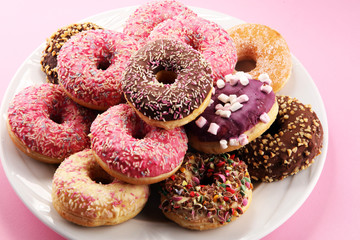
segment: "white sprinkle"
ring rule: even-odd
[[[244,106],[240,103],[238,102],[234,102],[236,103],[232,104],[230,108],[231,112],[234,112],[242,108]]]
[[[207,121],[204,117],[200,116],[195,122],[198,127],[201,128],[205,125]]]
[[[229,145],[232,146],[238,146],[239,145],[239,141],[235,138],[230,138],[229,141]]]
[[[243,146],[247,144],[249,142],[248,139],[247,135],[243,134],[241,134],[238,139],[239,143]]]
[[[224,88],[225,86],[225,82],[221,79],[219,79],[216,83],[217,87],[220,89]]]
[[[218,124],[214,123],[210,123],[210,125],[208,129],[208,132],[214,135],[217,135],[218,130],[220,126]]]
[[[231,115],[231,111],[227,110],[219,110],[217,111],[221,111],[220,114],[221,117],[225,118],[229,118]]]
[[[260,89],[262,91],[268,94],[272,91],[272,87],[269,85],[265,84],[261,86]]]
[[[270,85],[272,81],[271,80],[268,74],[267,73],[263,73],[259,75],[258,79],[262,82],[266,84],[269,84]]]
[[[220,140],[220,142],[219,142],[222,149],[226,149],[228,147],[227,142],[227,141],[223,139],[224,140]]]
[[[268,114],[265,112],[262,114],[261,113],[260,119],[263,123],[267,123],[270,122],[270,118]]]
[[[227,103],[229,100],[229,96],[225,94],[224,95],[223,93],[219,95],[218,98],[218,99],[224,103]]]

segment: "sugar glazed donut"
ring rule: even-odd
[[[167,129],[172,129],[184,125],[197,117],[206,107],[210,101],[212,85],[211,68],[199,52],[184,43],[173,40],[161,39],[146,43],[129,61],[122,83],[121,83],[126,100],[136,111],[143,120],[151,125]]]
[[[292,65],[291,54],[285,39],[276,31],[264,25],[258,24],[247,23],[235,26],[229,29],[228,31],[235,43],[237,50],[237,56],[238,62],[246,60],[254,61],[256,66],[251,71],[247,72],[257,80],[261,74],[267,73],[272,81],[271,85],[273,88],[274,92],[278,92],[286,83],[290,76]]]
[[[141,43],[141,45],[146,43],[147,39],[151,32],[157,25],[166,20],[172,18],[183,15],[186,16],[197,16],[194,12],[187,7],[181,3],[175,0],[162,0],[158,1],[152,1],[145,4],[136,9],[134,13],[130,15],[125,24],[123,32]]]
[[[91,127],[91,147],[95,154],[97,160],[102,167],[111,175],[121,180],[135,184],[149,184],[158,182],[172,175],[180,166],[187,149],[187,137],[185,131],[181,128],[176,128],[169,131],[149,125],[142,121],[131,107],[127,104],[120,104],[112,107],[96,118]]]
[[[130,57],[138,48],[137,43],[131,38],[122,33],[109,30],[90,30],[77,34],[64,44],[60,51],[58,58],[58,67],[59,83],[73,100],[86,107],[98,110],[105,110],[111,106],[121,103],[123,99],[120,89],[120,82],[123,72]]]
[[[209,63],[211,65],[213,73],[213,79],[215,83],[219,78],[223,79],[225,75],[233,73],[237,60],[235,44],[227,32],[227,31],[217,24],[200,17],[179,17],[172,19],[168,19],[154,28],[149,37],[149,41],[162,38],[171,39],[184,42],[200,52]]]
[[[92,120],[95,119],[95,113],[78,105],[68,97],[59,85],[48,83],[37,86],[30,86],[24,89],[17,94],[12,101],[8,109],[8,131],[12,140],[19,149],[29,156],[40,161],[48,163],[59,163],[65,158],[74,153],[82,150],[90,146],[90,140],[87,135],[89,134]]]
[[[47,81],[51,83],[58,84],[57,63],[57,57],[60,50],[64,43],[68,41],[72,36],[80,32],[95,29],[102,29],[97,25],[90,22],[83,23],[75,23],[59,29],[54,33],[47,39],[45,48],[41,59],[42,71],[45,72]]]
[[[113,225],[121,223],[134,217],[142,210],[149,197],[149,187],[146,185],[133,185],[122,182],[108,175],[97,163],[90,149],[86,149],[71,156],[64,160],[57,169],[54,175],[52,183],[52,202],[55,209],[64,219],[79,225],[90,227],[105,225]]]
[[[189,144],[198,151],[217,154],[231,151],[240,148],[259,136],[269,128],[275,119],[278,111],[278,105],[275,99],[275,95],[267,81],[263,82],[249,78],[249,76],[241,71],[236,74],[226,76],[226,83],[222,80],[218,80],[210,104],[200,116],[194,121],[185,126],[189,139]]]
[[[278,96],[277,99],[279,107],[279,113],[273,125],[261,136],[238,151],[237,155],[247,163],[251,178],[258,181],[270,182],[283,179],[288,176],[293,175],[308,167],[314,162],[314,158],[321,153],[323,135],[323,131],[321,123],[316,114],[309,105],[305,105],[294,98],[286,96]]]
[[[186,155],[181,168],[172,176],[161,183],[161,202],[160,207],[166,217],[183,227],[195,230],[204,230],[216,228],[224,225],[234,220],[245,212],[249,207],[252,197],[252,184],[244,162],[228,154],[214,155],[209,155],[189,152]]]

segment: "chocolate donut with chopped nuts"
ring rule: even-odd
[[[166,217],[173,221],[182,227],[194,230],[202,230],[213,229],[227,224],[243,214],[248,208],[252,199],[252,190],[253,186],[245,163],[234,156],[227,153],[218,155],[188,152],[185,156],[183,163],[179,170],[169,178],[160,183],[160,187],[161,202],[160,207]]]
[[[304,105],[297,99],[287,96],[277,96],[277,100],[279,107],[279,112],[275,121],[272,125],[264,134],[236,152],[237,156],[248,164],[248,170],[252,178],[256,181],[270,182],[280,180],[295,174],[308,167],[314,162],[314,158],[321,153],[323,138],[323,131],[321,123],[316,114],[312,109],[310,105]]]
[[[60,50],[64,43],[68,41],[72,36],[80,32],[85,31],[92,29],[100,29],[102,28],[91,22],[87,22],[85,23],[78,23],[72,24],[62,28],[58,29],[58,31],[52,34],[52,35],[48,40],[47,38],[47,43],[45,48],[41,59],[42,71],[46,73],[47,81],[51,83],[58,84],[57,63],[57,57]]]

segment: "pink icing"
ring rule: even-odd
[[[57,66],[59,78],[59,82],[70,95],[74,98],[90,104],[96,109],[103,110],[122,101],[122,96],[119,92],[120,87],[120,81],[124,70],[130,57],[138,48],[136,41],[122,33],[109,30],[102,30],[98,29],[81,32],[75,35],[64,44],[59,53]]]
[[[166,130],[151,126],[142,121],[131,107],[125,104],[120,104],[110,108],[105,112],[96,118],[91,127],[91,147],[100,158],[112,169],[128,176],[137,178],[148,177],[154,177],[171,171],[180,165],[187,150],[187,137],[183,128],[177,128],[170,130]]]
[[[195,49],[202,53],[204,57],[211,65],[213,72],[213,77],[215,82],[220,78],[224,78],[224,76],[233,72],[237,59],[236,48],[234,42],[226,31],[222,27],[215,23],[199,17],[187,16],[182,16],[175,19],[169,19],[156,26],[149,36],[149,41],[152,40],[165,38],[178,40],[190,45]]]
[[[56,158],[61,159],[90,146],[90,141],[88,135],[91,123],[95,116],[94,112],[80,106],[71,100],[65,93],[59,85],[47,83],[37,86],[31,86],[24,89],[16,95],[8,109],[8,120],[12,130],[22,143],[26,145],[30,150],[52,158]]]

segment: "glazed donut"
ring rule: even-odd
[[[321,153],[323,135],[323,131],[321,123],[316,114],[312,109],[310,105],[304,105],[295,98],[284,96],[277,96],[277,100],[279,107],[279,113],[273,125],[261,136],[239,150],[236,154],[248,164],[248,169],[252,179],[257,181],[270,182],[283,179],[288,176],[293,175],[308,167],[314,162],[314,158]]]
[[[123,72],[130,57],[138,48],[137,43],[132,39],[122,33],[109,30],[101,30],[91,30],[79,33],[74,36],[65,43],[61,49],[58,56],[58,68],[59,82],[69,96],[76,102],[88,108],[99,110],[105,110],[111,106],[121,103],[123,99],[120,89],[120,82]]]
[[[143,208],[149,197],[149,187],[146,185],[133,185],[122,182],[108,175],[97,163],[90,149],[86,149],[82,151],[74,154],[64,160],[57,169],[53,177],[51,194],[52,198],[52,203],[56,211],[65,219],[79,225],[90,227],[105,225],[113,225],[121,223],[135,217]]]
[[[181,128],[177,128],[172,130],[166,130],[151,126],[142,121],[131,107],[126,104],[120,104],[110,108],[105,112],[97,117],[91,126],[91,147],[99,164],[112,176],[129,183],[136,184],[149,184],[158,182],[172,175],[180,166],[187,149],[187,139],[185,131]]]
[[[258,79],[261,74],[267,73],[272,81],[271,85],[275,93],[279,91],[286,83],[290,76],[292,67],[291,53],[285,40],[278,32],[264,25],[258,24],[247,23],[235,26],[229,29],[228,31],[235,43],[237,50],[237,57],[238,63],[248,60],[255,62],[255,68],[248,72],[251,75],[255,78]]]
[[[45,48],[41,59],[42,71],[45,72],[47,81],[51,83],[58,84],[57,63],[57,57],[60,50],[64,43],[74,35],[80,32],[89,30],[94,29],[100,29],[102,28],[91,22],[87,22],[85,23],[78,23],[72,24],[62,28],[58,29],[58,31],[52,34],[50,38],[47,39]]]
[[[121,84],[126,100],[136,111],[141,118],[148,124],[166,129],[171,129],[182,126],[196,118],[206,107],[210,101],[212,85],[211,68],[200,53],[183,43],[173,40],[161,39],[146,43],[130,60]]]
[[[216,228],[225,225],[234,220],[245,212],[248,208],[252,199],[252,184],[245,163],[237,158],[228,154],[214,155],[210,155],[198,153],[192,153],[188,152],[181,167],[174,175],[162,182],[160,191],[161,199],[160,207],[166,217],[183,227],[195,230],[204,230]]]
[[[216,82],[219,78],[223,79],[225,75],[233,73],[237,60],[235,44],[227,32],[220,26],[214,22],[209,21],[200,17],[179,17],[174,19],[168,19],[154,28],[149,37],[149,41],[163,38],[172,39],[184,42],[200,52],[209,63],[211,65],[213,73],[213,81]]]
[[[92,120],[95,119],[95,112],[80,106],[71,100],[64,92],[59,85],[49,83],[45,83],[38,86],[30,86],[24,89],[17,94],[12,101],[8,109],[7,122],[8,131],[11,138],[18,148],[30,157],[46,163],[59,163],[65,158],[72,154],[90,146],[90,140],[87,135],[89,134]]]
[[[130,15],[125,24],[123,32],[141,43],[141,45],[145,44],[149,35],[154,28],[155,27],[162,22],[168,19],[183,15],[186,16],[197,16],[194,12],[187,7],[181,3],[175,0],[161,0],[159,1],[152,1],[145,4],[136,9],[134,13]]]
[[[259,136],[269,128],[275,119],[278,112],[278,105],[275,99],[275,95],[267,81],[263,82],[253,79],[249,79],[249,76],[241,71],[236,74],[226,76],[226,83],[222,80],[218,80],[210,104],[200,116],[196,120],[186,125],[186,129],[189,139],[189,144],[198,151],[217,154],[232,151],[241,147]]]

